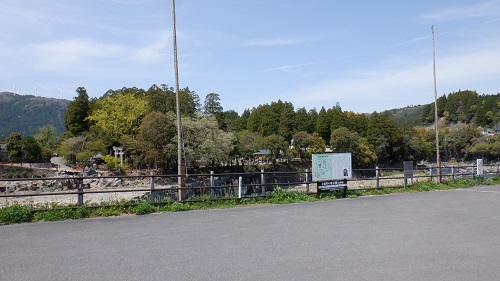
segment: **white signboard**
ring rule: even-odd
[[[483,163],[483,159],[477,159],[477,175],[483,175],[484,169]]]
[[[325,154],[312,154],[312,182],[327,181],[343,179],[347,179],[352,177],[352,164],[351,160],[352,158],[351,153],[329,153]]]

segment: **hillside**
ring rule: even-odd
[[[411,125],[413,126],[422,125],[421,117],[422,117],[424,105],[417,105],[415,106],[410,106],[403,108],[388,110],[384,112],[394,116],[398,123]]]
[[[57,133],[61,134],[65,131],[64,120],[64,114],[70,101],[61,99],[39,97],[31,95],[19,95],[8,92],[0,92],[0,137],[7,137],[13,132],[19,132],[25,135],[32,135],[36,133],[41,126],[51,125],[55,127]]]

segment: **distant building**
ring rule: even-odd
[[[269,149],[260,149],[260,150],[254,153],[253,154],[253,155],[258,157],[261,156],[266,156],[271,154],[271,153]]]

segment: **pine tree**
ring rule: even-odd
[[[76,91],[78,94],[73,101],[69,103],[67,110],[65,114],[65,124],[66,130],[70,132],[72,135],[77,136],[89,130],[90,124],[86,119],[90,113],[89,97],[85,88],[83,87],[78,87]]]

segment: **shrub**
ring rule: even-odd
[[[16,223],[31,222],[33,219],[33,214],[30,206],[20,205],[16,203],[16,204],[2,208],[0,208],[0,224],[7,224]]]
[[[152,205],[149,203],[145,201],[143,201],[133,208],[133,210],[137,215],[141,215],[148,214],[156,212],[156,208]]]

